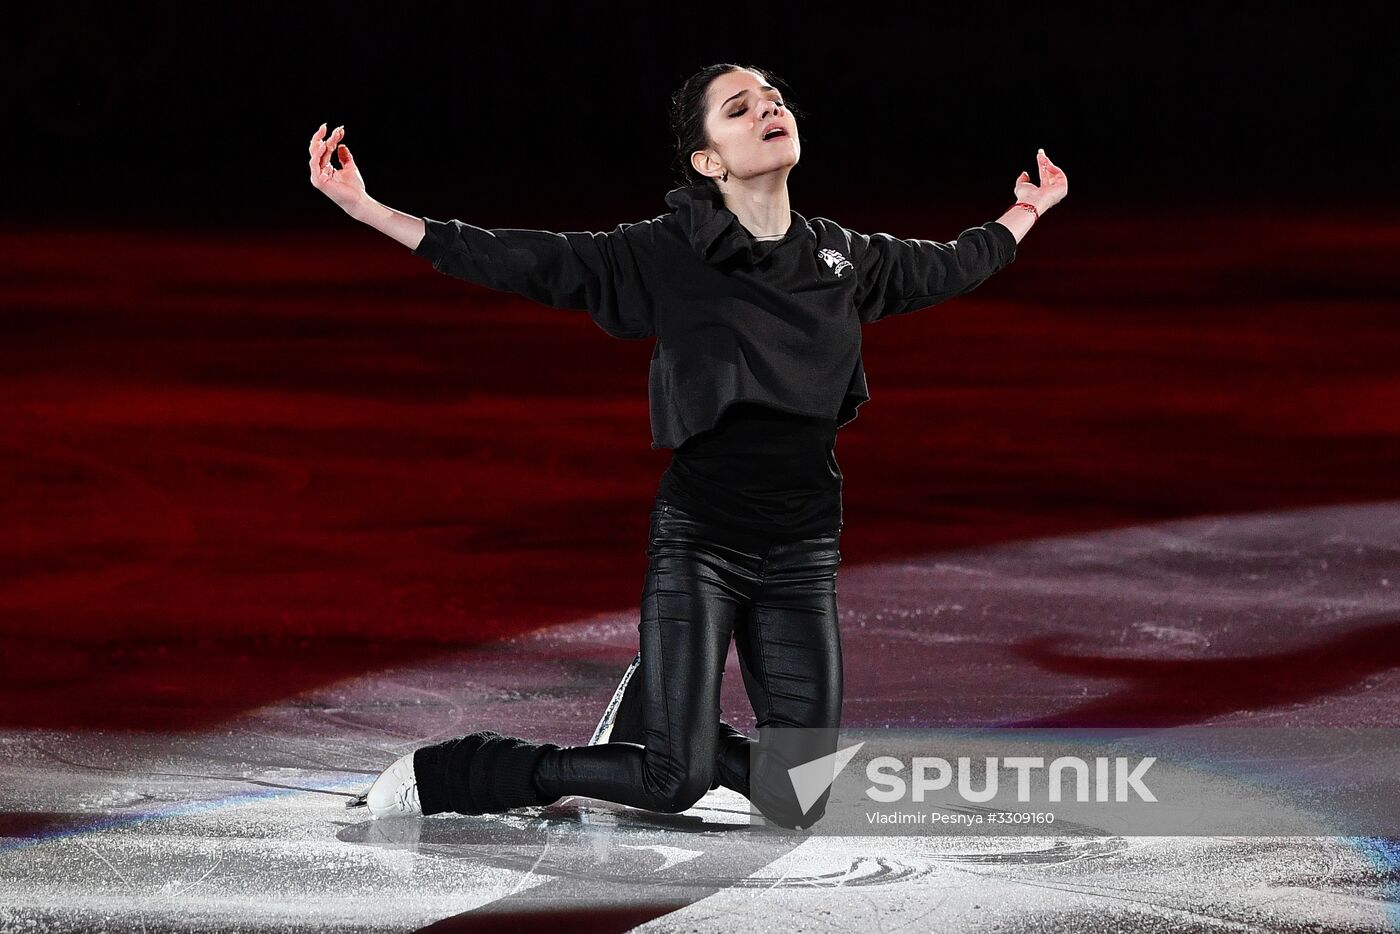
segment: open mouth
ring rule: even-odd
[[[762,137],[763,141],[769,141],[778,138],[783,138],[787,136],[786,130],[781,128],[775,128]]]

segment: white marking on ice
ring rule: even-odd
[[[664,860],[663,864],[654,871],[662,872],[674,865],[692,860],[702,855],[702,851],[697,851],[658,844],[648,845],[618,844],[618,846],[627,848],[653,851],[662,856]]]

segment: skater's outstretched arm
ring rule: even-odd
[[[311,183],[353,217],[413,249],[415,256],[426,257],[439,272],[496,290],[509,291],[555,308],[587,311],[604,331],[615,337],[638,339],[653,336],[652,311],[632,245],[651,235],[650,222],[622,224],[608,233],[566,232],[508,228],[484,229],[458,220],[442,221],[406,214],[382,204],[367,195],[363,179],[350,151],[341,141],[345,128],[339,127],[323,140],[324,124],[313,135],[310,146]],[[339,170],[329,163],[333,151],[342,163]]]
[[[962,232],[956,240],[949,242],[898,238],[886,233],[867,235],[848,230],[859,283],[856,301],[861,320],[866,323],[925,308],[970,291],[1014,259],[1018,245],[1038,216],[1067,195],[1067,176],[1041,151],[1038,156],[1042,185],[1031,184],[1027,172],[1020,173],[1013,190],[1018,202],[1032,205],[1036,211],[1014,206],[997,220]]]

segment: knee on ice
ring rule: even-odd
[[[788,830],[805,830],[810,828],[825,815],[825,800],[815,803],[812,809],[804,814],[794,803],[789,807],[775,808],[770,811],[760,811],[765,820],[773,824]]]
[[[664,782],[653,794],[655,810],[668,813],[679,813],[689,809],[699,802],[711,788],[712,776],[709,769],[697,769],[688,772],[679,779]]]

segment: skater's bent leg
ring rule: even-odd
[[[542,756],[535,783],[543,796],[581,795],[652,810],[674,812],[688,809],[711,788],[720,743],[719,700],[724,663],[737,616],[745,609],[763,555],[715,538],[712,528],[678,511],[655,517],[640,625],[642,665],[636,676],[643,677],[643,744],[621,742],[562,748]]]
[[[737,791],[747,797],[748,744],[751,739],[721,718],[718,727],[717,752],[711,789],[721,786]],[[645,744],[644,725],[645,677],[635,672],[628,680],[617,708],[613,724],[607,741]]]
[[[769,727],[806,728],[803,761],[834,752],[841,719],[843,676],[836,592],[836,573],[840,562],[838,530],[827,535],[783,544],[771,551],[751,612],[737,623],[736,636],[742,672],[760,732]],[[772,777],[798,764],[767,757],[758,760],[765,773],[746,776],[753,792],[748,797],[766,818],[782,826],[810,826],[823,815],[827,798],[825,794],[803,815],[790,783]],[[741,743],[734,739],[727,752],[736,769]]]

